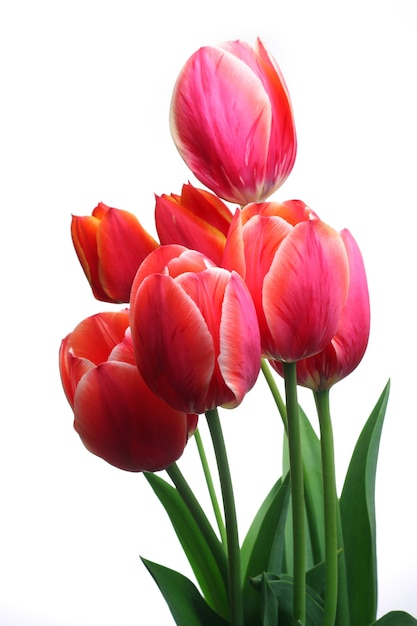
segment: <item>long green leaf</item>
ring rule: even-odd
[[[405,612],[401,611],[392,611],[371,624],[370,626],[417,626],[417,620],[409,614]]]
[[[146,478],[165,509],[169,517],[183,549],[192,568],[202,592],[207,601],[214,610],[224,616],[228,616],[229,612],[227,590],[225,582],[227,579],[225,555],[223,549],[213,550],[202,533],[200,528],[176,489],[167,482],[155,474],[145,473]],[[212,543],[216,541],[220,544],[213,530]],[[224,560],[218,556],[217,560],[215,555],[224,555]]]
[[[244,604],[245,622],[248,626],[255,626],[259,621],[260,616],[259,601],[259,595],[250,582],[251,578],[266,571],[282,572],[284,547],[284,531],[290,496],[289,481],[288,474],[284,480],[279,479],[268,494],[258,511],[249,529],[241,549],[242,576]],[[265,594],[269,590],[265,589]]]
[[[210,607],[190,580],[181,574],[171,569],[142,558],[142,561],[154,579],[166,601],[177,625],[178,626],[230,626],[230,622],[225,620]]]
[[[293,611],[293,582],[292,577],[285,575],[280,576],[270,573],[264,573],[253,580],[254,585],[260,587],[268,585],[269,592],[266,597],[269,602],[270,592],[274,594],[278,601],[278,606],[279,618],[278,622],[279,626],[294,626]],[[313,589],[307,586],[306,591],[306,623],[310,626],[322,626],[323,620],[323,600]]]
[[[389,395],[389,382],[388,382],[363,429],[354,450],[345,480],[340,500],[340,508],[346,566],[351,624],[355,626],[368,626],[376,619],[377,597],[376,529],[375,508],[375,480],[380,438]]]

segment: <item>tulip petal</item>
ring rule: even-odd
[[[169,275],[154,274],[144,279],[136,293],[135,299],[132,303],[131,320],[131,327],[136,359],[143,377],[151,389],[173,407],[191,413],[200,413],[205,411],[201,407],[201,399],[206,397],[215,362],[215,356],[212,338],[203,316],[195,303]]]
[[[142,226],[134,215],[126,211],[110,208],[103,217],[98,230],[97,241],[98,252],[100,261],[99,270],[100,281],[106,293],[116,302],[129,302],[131,286],[137,270],[139,266],[148,254],[159,245]]]
[[[349,277],[347,255],[343,241],[338,233],[319,220],[298,223],[283,241],[276,254],[264,281],[262,296],[263,308],[272,339],[268,356],[286,361],[295,361],[312,355],[324,349],[336,333],[342,310],[347,296]]]
[[[108,296],[100,283],[99,272],[99,259],[97,245],[97,236],[100,220],[94,215],[92,216],[72,216],[71,227],[71,234],[73,243],[76,253],[87,279],[90,284],[95,298],[102,301],[108,301]]]
[[[81,380],[76,391],[74,407],[74,426],[88,450],[120,469],[131,471],[157,471],[165,468],[180,457],[186,444],[188,436],[188,416],[169,407],[152,393],[141,378],[136,366],[111,360],[89,371]]]
[[[233,401],[222,404],[230,409],[241,403],[245,394],[252,388],[256,381],[259,373],[261,360],[261,350],[260,335],[256,312],[250,293],[239,275],[233,272],[225,291],[222,309],[220,332],[220,353],[218,359],[221,374],[234,396]]]

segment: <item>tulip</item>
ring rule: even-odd
[[[228,207],[215,195],[207,191],[195,188],[190,183],[182,187],[181,195],[169,195],[156,196],[155,218],[157,230],[161,244],[180,244],[199,251],[211,258],[216,264],[220,264],[226,242],[226,238],[232,218],[232,214]]]
[[[261,206],[258,213],[254,207],[250,207],[250,217],[244,214],[245,210],[237,213],[230,230],[224,257],[224,266],[239,272],[248,286],[254,300],[261,332],[263,355],[269,358],[292,362],[320,352],[332,339],[336,331],[347,295],[349,276],[347,254],[341,235],[319,219],[302,203],[284,203],[282,214],[290,212],[288,220],[279,216],[280,206]]]
[[[174,87],[170,113],[171,132],[179,153],[197,178],[221,198],[242,205],[267,198],[285,181],[292,169],[296,154],[296,136],[291,102],[283,77],[277,64],[258,38],[253,48],[241,41],[227,42],[215,47],[209,46],[201,48],[191,56],[182,69]]]
[[[59,361],[62,384],[67,398],[74,414],[74,427],[87,449],[116,467],[129,471],[157,471],[166,468],[181,456],[189,436],[194,432],[197,424],[197,416],[175,410],[154,394],[144,382],[137,369],[129,326],[129,311],[101,313],[88,318],[79,324],[61,343]]]
[[[71,226],[72,239],[78,257],[96,299],[103,301],[117,303],[127,303],[129,300],[131,285],[137,269],[142,260],[159,245],[145,230],[134,215],[126,211],[108,207],[104,203],[99,203],[90,216],[73,216]]]
[[[198,414],[219,406],[230,408],[237,406],[255,382],[259,373],[261,356],[259,331],[255,310],[249,291],[238,274],[221,268],[213,267],[199,271],[187,271],[180,254],[158,271],[147,275],[142,265],[132,288],[131,307],[131,330],[137,364],[145,381],[154,392],[176,409]],[[164,246],[147,257],[146,264],[152,266],[152,257],[161,257]],[[166,246],[167,252],[178,253],[180,246]],[[187,250],[181,254],[187,258]],[[195,256],[198,252],[188,251]]]
[[[346,248],[349,264],[349,284],[348,295],[340,319],[336,334],[326,348],[321,352],[309,358],[298,361],[296,365],[298,383],[315,391],[327,390],[354,371],[364,356],[368,342],[370,329],[370,303],[365,269],[363,261],[358,245],[347,229],[340,232]],[[271,361],[274,368],[282,375],[282,363]]]

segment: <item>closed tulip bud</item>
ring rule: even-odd
[[[296,136],[291,102],[282,74],[276,62],[258,39],[253,48],[242,41],[227,42],[215,47],[209,46],[201,48],[191,56],[182,69],[174,88],[171,105],[170,120],[172,136],[182,157],[195,176],[205,185],[223,199],[243,205],[249,202],[262,200],[270,196],[285,180],[292,169],[296,154]]]
[[[155,273],[146,275],[143,267],[138,271],[139,277],[132,288],[131,309],[131,321],[132,335],[138,367],[144,379],[153,391],[176,409],[192,413],[202,413],[219,405],[231,408],[239,404],[248,390],[252,388],[259,374],[261,356],[259,330],[254,306],[248,290],[243,281],[236,273],[215,267],[188,272],[180,257]],[[153,257],[161,256],[162,247],[147,258],[150,266]],[[176,246],[166,246],[170,250],[175,251]]]
[[[216,264],[220,264],[226,242],[226,238],[232,218],[232,214],[228,207],[215,195],[207,191],[193,187],[191,184],[185,184],[182,189],[181,195],[169,195],[156,196],[155,218],[157,230],[161,244],[180,244],[192,249],[198,250],[213,260]]]
[[[330,342],[336,331],[347,294],[349,275],[347,254],[341,235],[316,217],[303,203],[296,202],[273,207],[265,205],[259,208],[259,212],[250,207],[250,215],[244,215],[244,210],[236,214],[230,230],[224,258],[224,265],[239,272],[248,286],[253,298],[257,312],[261,333],[263,355],[270,358],[293,362],[320,352]],[[291,213],[285,219],[278,215],[282,206],[282,214]]]
[[[370,328],[370,303],[365,269],[361,253],[356,242],[348,230],[342,230],[341,235],[345,245],[349,263],[349,282],[348,295],[340,319],[336,333],[331,341],[323,351],[309,358],[298,361],[296,365],[298,383],[315,391],[328,390],[336,383],[346,377],[358,366],[364,355],[368,343]],[[282,366],[279,362],[271,361],[274,368],[282,375]]]
[[[125,311],[100,313],[84,320],[61,343],[59,358],[61,378],[65,393],[74,413],[74,427],[87,449],[116,467],[129,471],[157,471],[166,468],[181,456],[190,434],[195,431],[198,416],[175,410],[154,394],[144,382],[137,369],[129,327],[129,311]]]
[[[78,257],[96,299],[103,301],[115,303],[125,303],[129,301],[131,285],[138,267],[143,259],[159,245],[142,226],[135,216],[129,212],[109,207],[100,202],[90,216],[73,216],[71,226],[72,239]]]

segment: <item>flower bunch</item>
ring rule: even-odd
[[[336,231],[302,200],[279,202],[269,199],[290,174],[296,157],[296,131],[289,93],[279,67],[259,39],[253,47],[238,41],[200,48],[182,68],[173,91],[170,114],[171,134],[181,156],[205,189],[185,183],[180,194],[155,196],[156,241],[131,213],[99,204],[88,217],[72,217],[71,233],[76,252],[96,299],[129,306],[120,310],[98,314],[83,321],[63,339],[58,357],[63,387],[74,414],[74,427],[87,449],[120,469],[143,473],[168,514],[193,569],[198,587],[178,572],[143,559],[169,605],[176,624],[183,626],[356,626],[417,624],[413,617],[396,611],[377,621],[377,585],[374,492],[377,450],[389,392],[388,384],[369,417],[354,452],[340,498],[336,492],[329,390],[358,366],[367,347],[370,325],[370,308],[366,273],[360,249],[349,230]],[[282,473],[263,502],[243,542],[239,538],[231,475],[217,407],[236,408],[263,372],[283,423],[285,452]],[[215,531],[176,463],[191,437],[196,440],[218,527]],[[219,506],[197,422],[204,413],[213,442],[222,493],[223,512]],[[297,400],[297,385],[313,390],[321,433],[316,434]],[[285,400],[281,397],[277,380],[284,378]],[[170,482],[154,473],[166,469]]]

